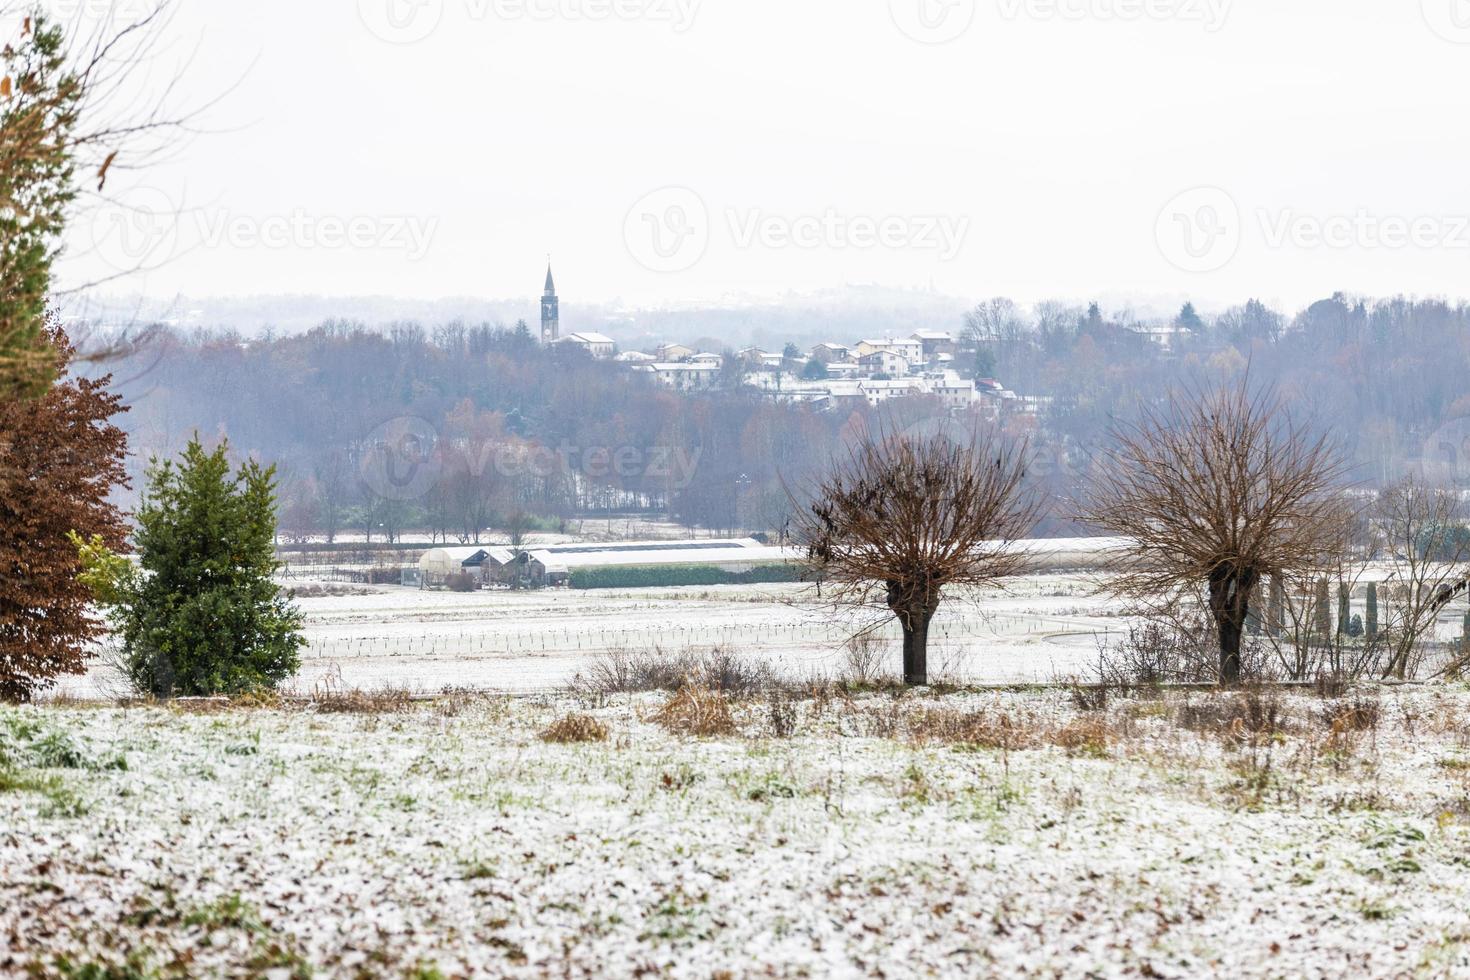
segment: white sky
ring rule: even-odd
[[[183,209],[177,220],[100,211],[76,227],[66,281],[93,279],[149,248],[149,269],[108,287],[156,296],[285,293],[503,297],[537,292],[551,252],[563,298],[648,305],[874,282],[967,296],[1189,295],[1209,306],[1254,295],[1293,306],[1335,291],[1463,296],[1470,256],[1469,128],[1470,2],[1462,0],[949,0],[179,0],[170,35],[199,54],[184,79],[201,99],[238,85],[205,119],[215,129],[118,194],[147,210]],[[805,246],[779,237],[830,214],[852,224]],[[1335,245],[1312,242],[1313,228],[1362,214]],[[416,42],[385,42],[390,7]],[[330,240],[354,219],[362,241],[355,247]],[[897,219],[885,244],[868,241],[882,219]],[[930,38],[959,32],[945,44],[920,44],[901,29]],[[775,219],[747,240],[753,218]]]

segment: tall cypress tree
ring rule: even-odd
[[[1378,598],[1378,589],[1376,583],[1369,583],[1367,590],[1367,603],[1365,624],[1367,639],[1371,642],[1376,641],[1378,634],[1379,617]]]
[[[139,688],[160,696],[240,693],[273,686],[299,667],[301,615],[274,583],[275,486],[274,469],[248,460],[232,476],[225,444],[208,453],[195,437],[176,462],[154,460],[148,472],[148,485],[137,518],[136,544],[141,568],[117,589],[116,609],[130,677]]]

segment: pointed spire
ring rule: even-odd
[[[551,267],[549,257],[548,260],[548,267],[545,286],[545,292],[548,296],[554,294],[555,290]]]

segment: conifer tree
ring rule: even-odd
[[[100,600],[111,604],[123,643],[127,670],[136,687],[159,696],[233,694],[275,686],[299,667],[301,615],[271,578],[278,566],[273,549],[276,519],[274,469],[248,460],[232,476],[225,443],[208,453],[195,437],[176,462],[153,460],[148,473],[148,485],[137,515],[136,543],[141,567],[112,583],[93,581]]]
[[[1370,583],[1367,588],[1367,604],[1365,622],[1366,636],[1370,643],[1377,639],[1379,622],[1378,593],[1377,583]]]

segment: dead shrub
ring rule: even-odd
[[[724,691],[696,684],[685,684],[678,689],[652,717],[653,721],[673,734],[707,737],[735,734],[736,728]]]
[[[1077,711],[1087,713],[1098,712],[1106,710],[1109,698],[1109,688],[1105,685],[1088,685],[1074,684],[1071,691],[1070,698],[1072,704]]]
[[[1381,718],[1381,706],[1376,699],[1359,697],[1351,700],[1343,700],[1326,704],[1319,713],[1319,717],[1324,726],[1334,733],[1377,731]]]
[[[772,685],[772,673],[769,665],[743,658],[723,648],[702,652],[688,651],[669,653],[657,648],[650,652],[611,651],[595,658],[584,675],[579,673],[572,683],[572,692],[581,696],[595,698],[612,694],[658,691],[676,692],[689,685],[718,690],[728,695],[747,695]]]
[[[409,691],[399,688],[383,688],[374,690],[344,689],[328,686],[314,689],[307,704],[309,710],[323,714],[350,714],[375,715],[399,713],[408,710],[414,701]]]
[[[541,741],[559,744],[597,743],[606,741],[609,734],[608,728],[596,718],[586,714],[573,713],[559,718],[540,734]]]
[[[1186,699],[1180,703],[1174,714],[1174,723],[1180,727],[1196,732],[1236,739],[1253,736],[1272,736],[1285,731],[1288,726],[1288,713],[1283,699],[1275,691],[1248,690],[1237,693],[1212,695]]]
[[[768,727],[774,737],[783,739],[795,736],[799,724],[799,710],[795,701],[784,691],[776,689],[770,692],[767,703],[768,709]]]
[[[1071,753],[1087,755],[1100,758],[1108,755],[1108,749],[1114,738],[1114,733],[1106,718],[1097,715],[1073,720],[1056,731],[1050,738],[1050,742]]]
[[[909,738],[919,743],[929,742],[970,745],[976,747],[1011,751],[1035,747],[1042,741],[1037,726],[1013,719],[1007,712],[994,715],[984,711],[963,712],[951,709],[925,709],[915,712],[905,712],[900,706],[894,705],[901,718],[906,716],[907,724],[893,726],[905,728]]]
[[[852,637],[845,646],[845,680],[850,684],[860,687],[873,687],[885,678],[882,666],[886,651],[886,644],[875,636],[866,634]]]

